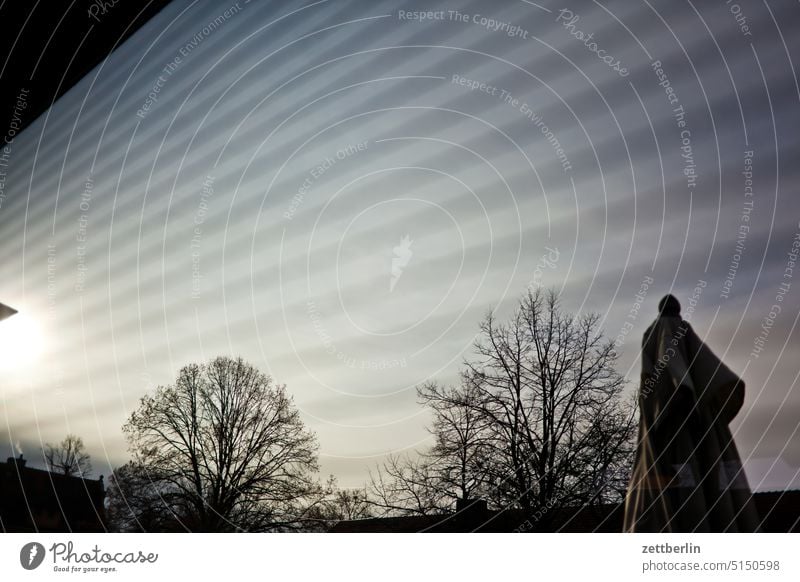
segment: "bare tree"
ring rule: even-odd
[[[467,364],[464,379],[473,397],[461,404],[472,407],[483,415],[494,443],[492,468],[496,500],[505,505],[516,505],[529,510],[590,503],[616,496],[618,484],[629,467],[635,427],[635,411],[622,397],[624,378],[614,370],[616,355],[613,342],[604,338],[598,327],[599,315],[592,314],[576,317],[561,310],[556,292],[539,290],[526,294],[508,324],[498,324],[490,314],[481,325],[481,335],[475,346],[477,357]]]
[[[53,445],[46,443],[43,449],[43,453],[48,470],[68,476],[74,476],[87,477],[92,470],[91,459],[90,455],[86,453],[84,444],[82,438],[69,434],[58,445]]]
[[[326,493],[325,499],[320,503],[309,513],[309,517],[315,519],[318,527],[309,527],[305,529],[312,531],[327,531],[338,522],[373,517],[372,504],[368,501],[366,488],[360,489],[343,489],[338,487],[336,478],[332,476],[328,479],[325,487]]]
[[[604,339],[598,328],[599,316],[592,314],[576,317],[561,310],[556,293],[539,291],[526,294],[507,323],[498,323],[491,314],[482,321],[473,359],[466,360],[459,387],[450,387],[431,382],[418,388],[419,400],[433,411],[434,447],[415,456],[392,457],[369,478],[373,502],[386,513],[395,515],[435,513],[452,507],[456,500],[484,497],[498,508],[517,507],[530,512],[546,512],[555,508],[619,500],[627,483],[635,435],[635,406],[623,398],[624,378],[615,371],[616,354],[612,341]]]
[[[406,516],[415,515],[431,515],[444,513],[450,505],[447,493],[441,485],[432,466],[424,457],[411,453],[403,456],[390,455],[374,474],[371,470],[368,491],[368,500],[381,516],[396,515]]]
[[[429,431],[435,439],[433,447],[422,455],[436,481],[437,487],[453,506],[458,499],[464,500],[486,496],[486,486],[490,483],[492,472],[490,467],[495,444],[491,429],[482,410],[473,404],[482,396],[471,384],[465,383],[458,387],[443,386],[429,381],[418,388],[417,393],[420,402],[432,410],[433,418]]]
[[[404,455],[391,455],[370,477],[368,501],[383,515],[424,515],[439,514],[454,508],[458,499],[469,499],[483,496],[489,473],[486,464],[490,462],[492,444],[489,440],[484,417],[472,404],[473,394],[468,394],[469,388],[441,386],[434,382],[427,382],[417,389],[419,401],[433,411],[433,419],[429,431],[434,438],[434,445],[427,451],[412,451]]]
[[[134,460],[117,481],[121,485],[120,497],[128,498],[127,483],[133,496],[128,523],[142,515],[141,501],[155,500],[186,529],[193,531],[270,531],[300,529],[326,493],[312,475],[318,470],[316,437],[306,429],[284,386],[275,385],[271,379],[239,358],[218,357],[205,365],[189,365],[181,369],[175,384],[158,388],[154,395],[143,397],[138,408],[123,427]],[[142,494],[138,486],[150,487],[149,493]]]
[[[372,507],[367,497],[367,493],[365,489],[337,489],[328,503],[329,519],[333,521],[354,520],[372,517]]]
[[[187,524],[191,523],[191,511],[185,505],[183,497],[174,488],[163,482],[154,482],[148,475],[144,467],[131,461],[114,470],[107,484],[105,503],[106,522],[110,531],[125,532],[175,532],[187,530]]]

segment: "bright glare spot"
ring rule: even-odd
[[[43,350],[44,339],[40,328],[36,321],[28,316],[18,313],[0,323],[0,370],[17,370],[36,361]]]

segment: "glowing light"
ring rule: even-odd
[[[0,370],[13,370],[21,368],[36,361],[44,349],[44,337],[38,324],[33,318],[21,313],[0,322]]]

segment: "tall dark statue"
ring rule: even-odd
[[[680,315],[680,303],[669,294],[659,302],[659,316],[644,334],[642,349],[642,368],[639,398],[640,411],[639,434],[635,464],[626,499],[624,530],[630,532],[753,532],[759,528],[751,492],[728,424],[743,406],[745,385],[700,339],[689,324]]]

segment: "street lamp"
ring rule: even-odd
[[[18,311],[4,304],[0,303],[0,321],[1,321],[17,313]]]

